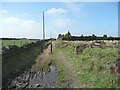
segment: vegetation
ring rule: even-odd
[[[60,34],[58,35],[58,39],[62,39],[65,38],[63,37],[68,38],[72,36],[70,32],[69,31],[64,35],[65,34]]]
[[[57,80],[56,84],[58,84],[56,86],[60,88],[66,87],[65,86],[66,82],[65,82],[67,79],[67,74],[65,69],[64,71],[65,67],[63,64],[61,64],[57,63],[57,69],[58,73]]]
[[[80,36],[72,36],[70,32],[68,30],[68,33],[61,35],[63,34],[59,34],[58,36],[58,40],[59,39],[70,41],[79,41],[77,40],[81,41],[85,41],[98,40],[120,40],[120,37],[110,37],[112,36],[108,37],[107,35],[103,35],[103,37],[97,36],[94,34],[93,34],[90,36],[83,36],[83,34]]]
[[[25,39],[21,40],[1,40],[0,41],[2,41],[2,46],[7,46],[8,47],[10,45],[16,45],[20,47],[24,44],[31,43],[32,42],[36,42],[38,40],[34,40]]]
[[[62,39],[64,36],[65,35],[59,34],[58,37],[58,39]]]
[[[68,31],[69,32],[65,34],[64,37],[71,37],[71,33]]]
[[[2,59],[2,73],[3,85],[5,85],[9,78],[10,79],[14,78],[21,73],[23,73],[25,69],[27,69],[31,67],[35,62],[36,57],[41,53],[42,53],[44,48],[45,48],[49,45],[48,41],[38,41],[35,43],[33,43],[25,45],[21,47],[16,46],[12,46],[8,49],[10,50],[3,49],[6,51],[2,51],[5,52],[1,55],[3,56]]]
[[[96,37],[95,34],[91,34],[93,35],[91,36],[95,38]]]
[[[58,73],[57,78],[57,83],[56,81],[57,87],[63,88],[66,87],[93,88],[111,88],[113,89],[118,87],[117,68],[118,61],[120,53],[118,49],[117,42],[111,43],[113,42],[96,41],[92,42],[84,41],[64,41],[60,39],[53,41],[53,53],[50,53],[49,47],[48,50],[49,52],[43,54],[45,55],[40,55],[39,59],[37,61],[36,58],[39,54],[43,52],[42,48],[46,48],[51,42],[45,41],[38,41],[34,43],[28,44],[21,47],[15,46],[9,47],[9,49],[13,49],[8,53],[4,52],[3,55],[3,77],[4,83],[10,78],[14,78],[21,73],[27,68],[28,68],[33,65],[32,69],[37,72],[38,71],[42,68],[48,72],[50,71],[50,67],[49,67],[51,63],[55,63],[56,64]],[[63,38],[66,37],[71,38],[71,34],[69,31],[67,34],[63,35],[59,34],[59,38]],[[94,35],[90,36],[92,37],[92,38],[97,36]],[[102,37],[106,38],[106,34]],[[82,35],[81,35],[80,37],[86,37]],[[70,86],[70,84],[72,85],[74,86]],[[42,58],[43,60],[40,59]]]
[[[72,74],[74,78],[74,80],[78,82],[79,87],[96,88],[117,88],[118,86],[118,80],[115,69],[116,69],[116,63],[118,59],[118,49],[116,48],[105,48],[103,49],[98,47],[94,48],[85,48],[80,54],[76,54],[75,51],[74,46],[77,46],[78,44],[79,43],[75,44],[75,43],[59,41],[59,42],[56,43],[57,47],[57,48],[54,53],[58,61],[60,61],[57,63],[61,65],[60,67],[58,64],[58,74],[59,80],[57,81],[61,82],[61,77],[63,77],[64,80],[62,80],[63,81],[67,80],[66,79],[65,76],[68,76],[66,72],[70,71],[68,69],[70,68],[67,68],[68,64],[73,66],[71,68],[70,66],[71,72],[69,72],[70,76]],[[59,60],[60,58],[61,60],[61,61]],[[67,63],[62,63],[65,62]],[[65,69],[66,67],[67,69]]]
[[[106,33],[104,36],[103,34],[103,38],[107,38],[107,37]]]

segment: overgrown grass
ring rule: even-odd
[[[106,49],[98,48],[88,48],[84,49],[82,53],[78,54],[75,53],[74,46],[76,46],[76,44],[75,43],[63,42],[57,42],[57,47],[59,50],[55,52],[59,52],[62,53],[63,56],[60,57],[67,57],[66,62],[69,62],[73,64],[76,73],[75,77],[77,82],[78,81],[80,86],[82,87],[95,88],[117,88],[118,86],[117,80],[117,76],[115,72],[111,73],[111,72],[110,68],[112,67],[116,68],[115,64],[116,64],[118,57],[118,49],[116,48],[104,48]],[[59,72],[59,74],[61,78],[66,75],[62,73],[60,74]],[[60,67],[64,70],[60,72],[65,72],[64,67],[62,66]],[[62,60],[61,61],[62,63]],[[72,71],[71,72],[72,74]]]

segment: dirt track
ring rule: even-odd
[[[64,77],[68,77],[65,79],[64,86],[62,87],[69,88],[77,88],[78,86],[77,84],[79,83],[76,81],[74,74],[75,76],[75,72],[74,69],[75,71],[73,64],[69,62],[68,63],[67,60],[69,61],[69,57],[68,59],[62,52],[58,51],[57,52],[58,53],[57,56],[53,54],[57,53],[56,52],[52,54],[54,55],[54,56],[57,61],[56,60],[57,64],[61,64],[65,66],[63,69],[65,69],[65,70],[67,74],[65,75],[68,75]],[[54,52],[56,48],[57,49],[55,42],[51,43],[53,44],[53,50]],[[79,87],[80,87],[81,86],[79,86]]]
[[[42,68],[44,65],[46,59],[47,61],[48,56],[50,53],[50,44],[47,49],[44,50],[42,54],[41,54],[37,57],[36,61],[38,61],[42,64],[40,64]]]

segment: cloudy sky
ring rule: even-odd
[[[0,16],[1,14],[2,18],[0,18],[0,25],[2,25],[2,27],[0,30],[0,37],[10,37],[29,38],[42,38],[42,14],[41,12],[45,11],[45,24],[46,38],[53,37],[57,37],[59,33],[65,33],[68,31],[69,31],[73,34],[71,35],[78,35],[80,36],[81,34],[85,35],[89,35],[94,34],[99,36],[103,36],[103,34],[107,34],[109,36],[118,36],[118,3],[116,2],[2,2],[2,10],[0,10]]]

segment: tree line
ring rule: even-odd
[[[72,36],[70,32],[69,31],[65,34],[60,34],[58,35],[58,39],[66,40],[71,41],[77,41],[75,40],[81,41],[79,40],[85,41],[98,40],[120,40],[120,37],[113,37],[109,36],[109,38],[105,33],[102,37],[98,36],[95,36],[97,35],[93,34],[90,36],[84,36],[83,34],[80,36]]]

